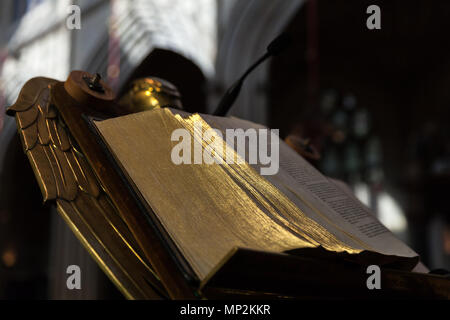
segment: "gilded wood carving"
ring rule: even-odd
[[[104,271],[128,299],[163,298],[166,294],[157,277],[140,251],[131,233],[112,202],[102,187],[85,157],[76,144],[58,111],[58,107],[52,98],[52,87],[57,81],[45,78],[33,78],[23,88],[16,103],[8,109],[8,115],[15,115],[19,132],[25,152],[31,164],[44,198],[44,202],[54,201],[59,212],[79,239]]]

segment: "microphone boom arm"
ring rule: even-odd
[[[245,72],[241,78],[232,85],[227,91],[221,100],[218,106],[213,115],[218,116],[226,116],[236,100],[241,90],[243,84],[245,80],[251,72],[255,70],[259,65],[272,56],[276,56],[280,53],[290,44],[291,40],[289,34],[283,33],[270,43],[267,48],[267,52],[261,57]]]

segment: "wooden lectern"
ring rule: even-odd
[[[73,72],[65,83],[45,78],[35,78],[25,84],[16,103],[8,109],[8,114],[15,116],[25,152],[31,163],[45,200],[54,202],[65,221],[102,269],[125,296],[130,299],[183,299],[278,298],[282,299],[317,298],[450,298],[450,279],[441,276],[416,273],[386,268],[381,269],[381,290],[368,290],[366,283],[368,276],[365,267],[340,258],[315,258],[243,249],[236,249],[225,258],[212,275],[201,281],[192,273],[186,262],[167,240],[164,231],[127,182],[120,167],[115,163],[91,127],[89,119],[105,119],[130,113],[134,110],[125,110],[116,104],[114,94],[106,83],[85,72]]]

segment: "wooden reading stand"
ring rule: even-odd
[[[39,78],[32,79],[24,86],[16,103],[8,109],[8,114],[15,115],[24,146],[46,200],[56,202],[59,212],[99,265],[126,297],[132,299],[184,299],[279,298],[284,299],[307,298],[435,298],[450,299],[450,279],[441,276],[408,272],[385,268],[381,269],[381,290],[369,290],[366,285],[367,277],[366,268],[340,259],[330,260],[271,253],[263,253],[245,249],[237,249],[225,258],[217,271],[201,283],[187,265],[164,239],[157,221],[151,217],[108,156],[95,133],[91,130],[88,119],[92,117],[104,119],[132,113],[132,110],[124,110],[115,103],[115,96],[106,83],[85,72],[73,71],[65,83],[49,79]],[[90,183],[100,190],[87,200],[80,195],[72,197],[63,192],[64,185],[54,186],[57,182],[50,158],[39,158],[34,151],[36,147],[30,144],[29,128],[36,126],[37,140],[42,142],[44,134],[38,122],[45,118],[48,122],[59,119],[55,124],[60,136],[66,133],[75,157],[87,160],[79,167],[86,173],[92,172],[95,180]],[[42,143],[44,150],[57,148],[50,143]],[[41,118],[34,119],[35,112],[40,112]],[[103,203],[103,210],[98,210],[97,203]],[[102,202],[103,197],[110,200]]]

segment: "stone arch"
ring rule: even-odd
[[[192,97],[196,95],[206,100],[206,80],[213,76],[214,69],[215,34],[213,25],[216,21],[212,17],[215,12],[215,1],[209,0],[201,0],[198,4],[203,10],[197,10],[182,0],[170,0],[163,3],[150,1],[135,0],[133,1],[115,1],[112,7],[105,8],[102,14],[106,11],[111,12],[113,19],[109,27],[101,27],[101,34],[89,49],[90,53],[84,57],[77,67],[92,72],[107,74],[110,36],[118,38],[120,61],[120,76],[116,87],[117,91],[122,91],[128,82],[138,76],[160,76],[177,85],[182,95],[186,97],[184,103],[189,105],[188,111],[205,111],[206,101],[197,102]],[[83,45],[83,40],[79,39],[79,44]],[[162,71],[161,64],[166,69]],[[186,76],[190,74],[192,79]]]

